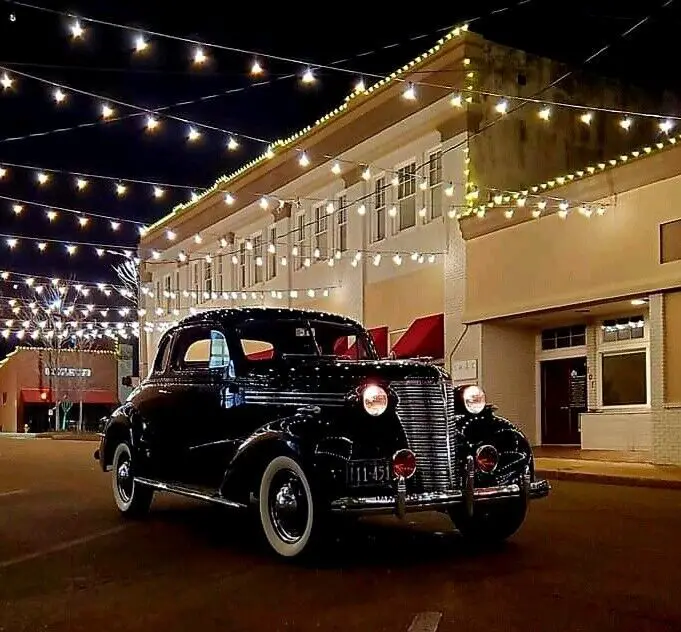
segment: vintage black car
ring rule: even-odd
[[[113,496],[120,512],[128,517],[146,514],[156,489],[241,509],[254,508],[270,546],[281,556],[293,557],[307,550],[335,514],[393,513],[402,518],[407,512],[430,510],[447,512],[462,535],[482,543],[510,537],[523,523],[530,499],[548,495],[549,483],[535,478],[533,454],[527,439],[509,421],[496,415],[478,386],[454,387],[446,371],[428,361],[380,360],[370,335],[355,321],[336,315],[302,310],[263,308],[213,310],[188,317],[163,335],[150,375],[134,390],[126,402],[104,421],[101,443],[95,455],[104,471],[112,470]]]

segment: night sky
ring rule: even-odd
[[[68,32],[72,19],[22,7],[0,0],[0,65],[148,109],[236,90],[205,102],[169,110],[174,115],[269,141],[286,136],[339,104],[362,72],[387,74],[431,46],[446,28],[481,15],[469,28],[497,42],[578,65],[604,44],[615,42],[614,47],[588,67],[594,71],[633,83],[678,90],[677,44],[681,21],[681,4],[661,10],[662,2],[638,3],[573,1],[481,2],[435,4],[351,3],[278,4],[260,3],[86,1],[58,2],[34,0],[44,7],[136,27],[317,64],[334,64],[357,72],[314,70],[319,81],[312,87],[300,84],[304,65],[259,57],[270,83],[256,87],[249,71],[254,55],[203,48],[210,61],[198,70],[191,64],[195,45],[148,36],[150,47],[140,55],[133,52],[135,32],[82,22],[85,38],[74,41]],[[14,74],[15,83],[10,90],[0,90],[0,166],[10,163],[111,176],[129,185],[125,197],[116,197],[116,182],[91,178],[86,191],[76,191],[74,176],[53,174],[48,185],[39,188],[35,171],[12,168],[0,183],[0,195],[149,223],[164,215],[174,204],[189,199],[192,186],[197,191],[265,149],[267,145],[239,138],[240,149],[227,151],[228,135],[203,130],[200,142],[187,143],[187,124],[161,119],[160,129],[152,134],[144,130],[144,116],[63,132],[10,140],[42,132],[94,122],[100,118],[102,100],[69,93],[64,104],[55,104],[52,87]],[[53,224],[46,219],[46,209],[28,206],[16,217],[11,202],[0,198],[0,234],[134,246],[138,235],[134,226],[123,224],[115,234],[107,221],[91,220],[85,230],[78,225],[77,216],[61,212]],[[24,240],[13,252],[0,239],[0,269],[83,280],[114,282],[113,257],[97,258],[94,248],[81,247],[75,257],[69,257],[63,244],[52,244],[40,255],[35,244]],[[151,185],[129,183],[128,178],[187,186],[168,188],[161,201],[153,198]],[[652,20],[624,40],[618,35],[650,12]],[[135,114],[135,110],[114,106],[117,115]],[[506,6],[508,10],[491,16],[490,11]],[[2,291],[6,297],[13,288],[6,286]]]

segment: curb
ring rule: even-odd
[[[549,480],[561,480],[583,482],[607,485],[654,488],[673,489],[681,489],[681,480],[677,479],[671,479],[616,475],[586,472],[582,471],[578,472],[566,470],[560,470],[538,469],[536,473],[540,476]]]
[[[43,439],[62,440],[75,441],[98,442],[101,438],[99,434],[80,434],[58,433],[20,433],[0,432],[0,439],[17,439],[21,440],[36,439]]]

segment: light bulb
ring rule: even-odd
[[[315,82],[315,77],[311,68],[308,67],[302,76],[302,82],[306,84],[311,84]]]
[[[624,130],[629,130],[632,124],[632,119],[628,117],[623,119],[622,119],[619,124]]]
[[[310,160],[305,152],[303,152],[300,157],[299,159],[299,163],[301,167],[306,167],[310,164]]]
[[[413,83],[409,83],[407,87],[404,91],[402,96],[405,100],[410,101],[415,101],[417,97],[415,88]]]
[[[239,146],[239,144],[235,138],[230,136],[227,144],[227,148],[232,151],[236,150]]]
[[[154,186],[153,190],[153,194],[155,198],[159,199],[163,197],[165,193],[164,189],[160,187],[156,186]]]
[[[341,172],[341,168],[340,164],[336,161],[331,168],[331,172],[335,175],[339,175]]]
[[[498,113],[503,115],[507,112],[508,108],[508,102],[505,100],[503,100],[496,104],[495,109]]]
[[[253,76],[257,76],[262,74],[263,73],[263,69],[257,59],[255,60],[254,60],[250,71]]]
[[[104,119],[107,119],[113,116],[114,112],[113,108],[108,105],[109,104],[103,104],[101,108],[101,114]]]
[[[81,191],[87,188],[88,184],[88,181],[82,178],[78,178],[76,181],[76,185],[77,189]]]
[[[159,123],[158,119],[150,115],[149,115],[146,120],[146,126],[147,130],[152,131],[158,127]]]
[[[193,142],[199,139],[201,135],[201,134],[196,128],[192,127],[190,127],[187,134],[187,138],[189,142]]]
[[[42,185],[46,184],[49,180],[49,175],[43,172],[39,172],[36,177],[39,184]]]
[[[356,82],[355,87],[355,92],[362,93],[366,91],[366,86],[364,81],[362,77]]]
[[[2,85],[3,89],[7,90],[11,88],[14,82],[14,80],[5,72],[0,80],[0,85]]]
[[[580,116],[580,121],[587,125],[590,125],[593,119],[593,114],[590,112],[586,113],[585,113]]]
[[[148,48],[148,43],[142,34],[141,34],[136,37],[135,42],[135,52],[140,53]]]
[[[83,28],[78,20],[76,20],[71,24],[70,29],[73,38],[78,39],[82,37],[84,33],[84,29]]]
[[[193,59],[194,64],[199,65],[201,65],[206,62],[207,58],[207,57],[201,48],[196,48],[194,52]]]
[[[62,103],[66,98],[66,94],[59,88],[57,88],[53,93],[53,97],[56,103]]]

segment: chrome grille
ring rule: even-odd
[[[398,398],[396,412],[404,431],[410,449],[416,454],[417,464],[417,480],[425,491],[433,491],[460,487],[456,456],[457,448],[453,389],[451,384],[408,381],[391,384],[392,388]]]

